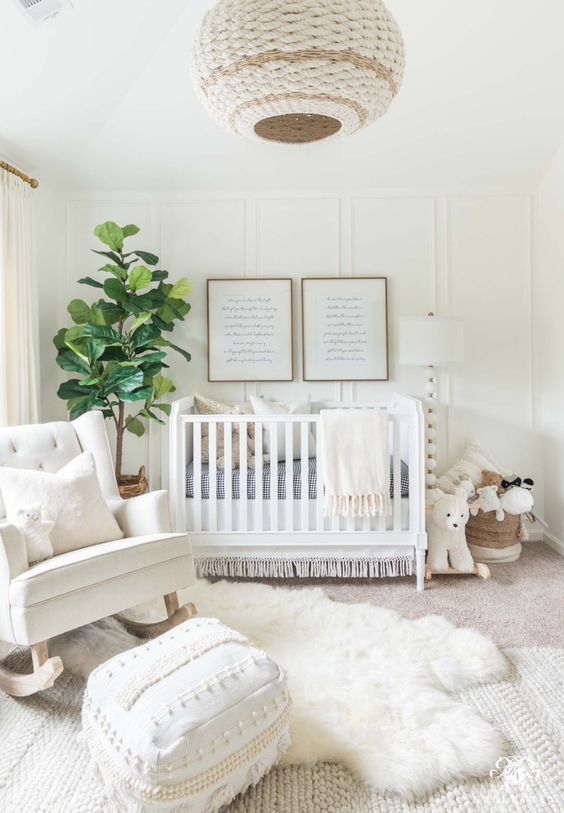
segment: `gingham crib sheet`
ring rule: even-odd
[[[308,497],[311,501],[317,498],[317,462],[315,457],[308,459]],[[301,459],[293,460],[293,495],[295,500],[301,500]],[[286,497],[286,461],[278,461],[278,499],[283,501]],[[201,499],[209,499],[210,489],[209,468],[208,464],[202,464],[201,471]],[[263,463],[263,499],[270,500],[271,480],[270,463]],[[247,468],[247,499],[252,500],[256,496],[255,467]],[[186,469],[186,498],[194,498],[194,474],[193,463],[189,463]],[[401,497],[408,497],[409,491],[408,464],[401,460]],[[240,468],[232,469],[232,499],[239,499],[241,492],[241,483]],[[217,492],[216,496],[218,500],[225,499],[225,475],[223,469],[217,467]],[[392,457],[390,460],[390,494],[393,498],[394,488]]]

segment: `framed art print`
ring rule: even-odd
[[[289,381],[293,380],[292,297],[292,280],[287,278],[221,279],[209,278],[207,283],[208,341],[208,381],[213,382]]]
[[[341,278],[331,277],[327,278],[302,278],[302,331],[303,375],[304,381],[383,381],[388,379],[387,279],[383,277],[356,277]]]

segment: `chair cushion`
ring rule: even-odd
[[[8,520],[17,522],[17,513],[21,508],[40,507],[44,519],[54,521],[54,526],[49,535],[56,555],[90,545],[94,545],[123,537],[123,533],[107,505],[103,497],[92,452],[87,451],[74,458],[56,473],[16,468],[0,467],[0,489],[3,495]]]
[[[88,747],[119,810],[212,812],[216,811],[251,784],[256,784],[288,747],[289,700],[284,672],[264,653],[252,646],[243,635],[210,618],[197,618],[190,620],[144,645],[111,658],[90,675],[83,703],[83,729]]]
[[[71,423],[61,421],[42,424],[4,427],[0,428],[0,466],[8,466],[12,468],[39,470],[52,473],[57,472],[71,460],[80,454],[82,450],[74,428]],[[0,517],[5,516],[5,507],[0,491]]]
[[[185,534],[160,533],[121,539],[71,551],[41,562],[12,580],[10,587],[10,605],[20,607],[28,607],[86,587],[108,581],[132,572],[141,570],[161,562],[184,556],[189,552],[189,545]]]

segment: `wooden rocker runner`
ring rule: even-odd
[[[132,621],[120,614],[113,616],[124,625],[130,633],[141,638],[151,638],[156,637],[197,615],[196,607],[191,603],[180,606],[177,594],[164,595],[164,600],[167,613],[167,618],[159,622],[147,623],[143,623]]]
[[[430,581],[433,575],[471,575],[478,576],[487,581],[491,576],[489,567],[483,563],[475,563],[473,571],[467,572],[460,571],[450,568],[445,571],[432,571],[430,567],[426,564],[425,571],[425,580]]]

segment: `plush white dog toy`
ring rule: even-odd
[[[428,504],[427,508],[426,523],[428,539],[428,550],[427,563],[432,572],[446,572],[451,567],[459,572],[470,573],[474,571],[474,562],[466,543],[465,528],[469,518],[469,509],[467,501],[467,492],[461,488],[454,494],[446,494],[439,489],[434,489],[427,493]]]
[[[500,510],[500,499],[497,493],[497,485],[490,485],[477,489],[478,499],[470,505],[470,513],[475,517],[481,509],[485,513]]]
[[[52,557],[54,553],[49,534],[54,526],[54,521],[43,520],[42,515],[42,511],[40,506],[33,506],[18,509],[15,514],[15,524],[20,528],[25,540],[29,564],[36,563],[45,559]]]

